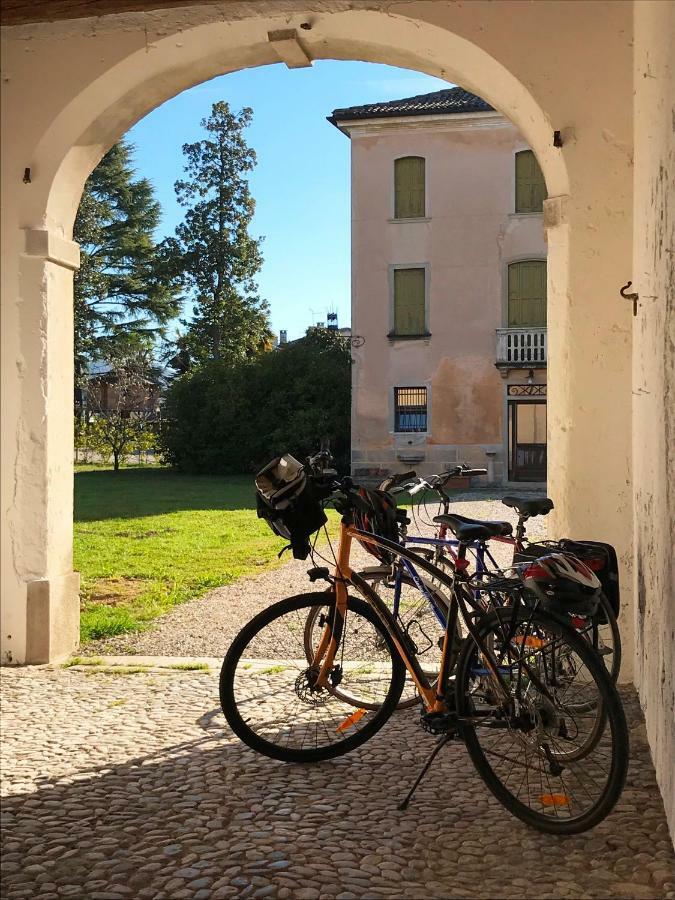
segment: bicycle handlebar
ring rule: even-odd
[[[428,476],[426,479],[420,477],[418,481],[412,488],[408,488],[408,492],[412,495],[419,493],[423,489],[428,488],[434,490],[439,490],[450,478],[457,477],[473,477],[487,474],[487,469],[481,468],[471,468],[463,464],[461,464],[437,475]]]
[[[391,491],[392,489],[401,485],[408,481],[417,477],[417,473],[413,470],[408,472],[391,475],[384,479],[379,486],[379,490],[386,491]]]
[[[482,468],[471,468],[464,464],[460,464],[442,473],[424,478],[413,471],[391,475],[380,484],[380,490],[396,493],[406,491],[412,496],[426,489],[435,490],[443,495],[443,487],[450,478],[459,476],[472,477],[487,474],[487,470]],[[306,464],[311,475],[318,479],[326,479],[338,474],[332,469],[333,457],[328,450],[323,449],[307,459]],[[346,499],[359,509],[368,512],[368,504],[359,494],[352,477],[346,476],[332,481],[332,488],[344,495]],[[417,479],[414,483],[405,484],[411,479]]]

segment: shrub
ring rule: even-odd
[[[228,474],[259,469],[273,457],[286,451],[300,457],[316,452],[323,440],[328,440],[340,468],[345,469],[349,466],[351,367],[349,344],[340,334],[323,329],[310,329],[304,338],[248,360],[210,362],[177,378],[167,393],[160,443],[166,461],[187,472]]]

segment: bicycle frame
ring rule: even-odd
[[[449,575],[403,546],[368,532],[361,531],[343,519],[340,528],[340,537],[332,588],[336,598],[335,619],[332,624],[327,622],[314,654],[312,664],[318,671],[316,686],[328,687],[348,607],[348,585],[352,584],[368,601],[387,628],[428,712],[446,712],[445,696],[453,638],[456,630],[458,615],[462,616],[463,623],[480,652],[486,669],[504,700],[510,700],[510,693],[501,674],[499,664],[491,651],[480,638],[469,616],[467,603],[457,585],[467,583],[460,565]],[[392,612],[369,584],[352,569],[350,563],[351,544],[354,538],[392,552],[435,578],[450,591],[450,605],[445,626],[440,669],[435,688],[431,685],[415,656],[409,649],[406,638]],[[457,556],[460,561],[465,560],[467,545],[459,543]]]

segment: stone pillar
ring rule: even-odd
[[[629,211],[618,214],[600,207],[600,199],[581,190],[578,197],[554,197],[545,202],[544,219],[547,230],[549,270],[548,301],[548,491],[556,506],[548,521],[551,536],[605,541],[616,547],[620,563],[622,610],[620,620],[623,643],[621,680],[632,681],[633,663],[631,431],[631,310],[617,292],[625,279],[631,244],[631,223]],[[630,169],[626,166],[625,177],[630,189]]]
[[[14,492],[3,500],[5,537],[3,551],[2,663],[45,663],[65,657],[77,646],[79,631],[79,576],[73,572],[72,554],[73,472],[73,319],[72,288],[73,272],[79,265],[79,246],[45,229],[25,229],[20,237],[18,267],[3,279],[3,312],[14,327],[4,349],[10,357],[3,360],[7,405],[3,433],[3,461],[13,461]]]
[[[639,294],[638,312],[634,320],[633,377],[635,556],[636,682],[644,712],[650,747],[673,839],[675,835],[675,603],[675,563],[673,559],[673,537],[675,533],[675,133],[673,129],[675,86],[675,5],[657,0],[643,0],[634,4],[635,26],[634,72],[635,100],[634,241],[631,291]]]

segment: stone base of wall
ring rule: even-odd
[[[433,475],[451,468],[462,463],[472,467],[489,469],[491,477],[485,476],[472,479],[472,486],[477,487],[492,484],[502,484],[506,478],[503,445],[454,445],[422,444],[411,448],[409,452],[403,447],[388,447],[365,450],[352,448],[352,474],[357,480],[381,481],[390,474],[412,470],[423,476]]]

